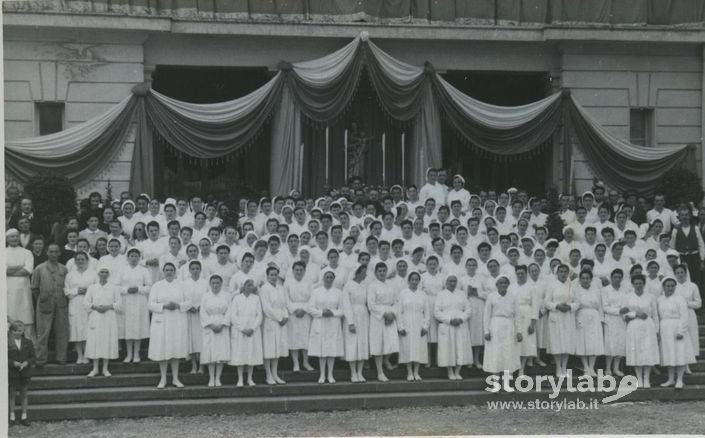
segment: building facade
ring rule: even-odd
[[[432,8],[419,12],[417,6],[408,17],[381,18],[356,10],[322,18],[308,10],[284,14],[248,9],[214,12],[222,2],[189,2],[168,8],[144,2],[76,2],[6,2],[3,13],[5,117],[5,139],[31,137],[77,125],[110,108],[130,94],[131,87],[145,81],[162,90],[171,90],[184,100],[218,101],[219,91],[212,83],[237,84],[220,95],[234,98],[262,84],[276,69],[281,59],[294,62],[318,58],[337,50],[365,29],[377,45],[397,59],[417,66],[429,61],[460,89],[476,98],[500,105],[519,105],[565,88],[609,131],[634,143],[650,147],[668,147],[685,144],[695,144],[698,174],[703,177],[704,102],[705,27],[699,24],[614,23],[558,20],[547,11],[542,18],[527,22],[498,19],[498,1],[493,1],[495,15],[478,13],[471,19],[434,17]],[[563,136],[557,134],[538,159],[501,163],[487,168],[473,151],[444,130],[444,164],[472,180],[479,175],[497,184],[520,184],[538,180],[541,185],[557,184],[565,190],[581,192],[593,186],[589,166],[575,147],[563,148]],[[77,189],[81,197],[92,191],[102,192],[109,181],[115,194],[128,188],[133,144],[130,137],[120,153],[93,182]],[[155,166],[171,166],[173,175],[198,179],[198,164],[183,159],[174,164],[166,157]]]

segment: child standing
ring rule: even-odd
[[[24,336],[25,328],[23,321],[15,320],[10,325],[10,338],[8,344],[8,368],[9,402],[10,414],[9,425],[12,426],[16,423],[15,410],[15,402],[18,389],[21,395],[21,406],[22,410],[20,423],[24,426],[29,426],[29,422],[27,418],[28,398],[27,390],[31,376],[31,370],[35,363],[35,350],[32,341]]]

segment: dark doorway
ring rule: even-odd
[[[241,196],[260,196],[269,189],[270,135],[269,122],[263,128],[260,136],[242,152],[228,159],[218,160],[202,160],[184,156],[166,145],[155,141],[155,188],[158,196],[187,196],[213,194],[217,199],[234,200]],[[183,101],[195,103],[213,103],[236,99],[252,92],[270,80],[271,76],[266,68],[218,68],[158,66],[153,76],[153,89],[165,95]]]
[[[550,141],[537,153],[507,160],[502,160],[478,152],[461,140],[451,126],[444,120],[442,133],[443,143],[443,164],[453,172],[462,174],[473,190],[488,189],[505,190],[510,187],[524,188],[535,194],[543,193],[546,186],[550,184],[552,168],[552,148]],[[542,72],[531,73],[511,72],[475,72],[449,71],[443,75],[444,79],[464,93],[480,101],[501,106],[515,106],[527,104],[542,99],[548,95],[550,87],[549,74]]]

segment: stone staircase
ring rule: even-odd
[[[162,390],[155,388],[159,378],[158,364],[147,361],[137,364],[126,364],[115,360],[111,365],[112,377],[86,377],[91,365],[48,365],[36,371],[30,386],[30,418],[37,420],[94,419],[102,418],[214,414],[229,414],[357,409],[370,409],[438,405],[482,405],[490,401],[519,401],[548,400],[549,392],[505,393],[494,394],[486,391],[485,373],[476,368],[463,369],[463,381],[447,381],[445,369],[422,367],[421,374],[424,380],[419,382],[406,382],[406,370],[401,367],[388,373],[389,382],[381,383],[374,380],[375,372],[374,368],[364,370],[368,383],[350,383],[347,364],[338,359],[335,372],[336,384],[317,384],[318,371],[292,373],[289,359],[281,359],[280,364],[280,375],[288,384],[271,386],[264,383],[263,369],[255,369],[255,387],[235,388],[235,367],[226,366],[223,376],[223,387],[215,388],[207,387],[208,375],[189,375],[190,363],[181,362],[181,380],[186,388],[179,389],[169,386]],[[653,375],[651,389],[640,389],[620,401],[667,400],[705,400],[705,359],[691,366],[694,374],[685,376],[686,388],[681,391],[657,386],[666,379],[664,375]],[[591,395],[562,392],[558,399],[585,400]],[[554,369],[550,365],[546,368],[531,367],[526,374],[548,374]],[[701,345],[705,346],[705,323],[700,323]],[[602,399],[606,394],[596,393],[593,398]],[[705,347],[699,357],[705,358]],[[571,363],[575,371],[578,363]],[[312,364],[318,364],[314,357]]]

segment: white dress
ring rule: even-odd
[[[122,273],[123,270],[127,267],[128,263],[126,257],[122,254],[115,257],[109,254],[100,258],[97,265],[96,272],[103,268],[105,268],[109,270],[108,282],[115,285],[119,284]]]
[[[149,296],[148,308],[152,313],[148,358],[153,361],[187,358],[188,354],[188,321],[186,313],[192,306],[183,289],[181,283],[176,280],[160,280],[152,286]],[[170,302],[178,303],[178,308],[174,310],[164,309],[164,305]]]
[[[660,325],[660,366],[683,366],[696,362],[694,351],[689,336],[689,310],[685,299],[676,293],[673,293],[669,298],[664,295],[658,298],[657,302]],[[675,338],[678,334],[684,337],[681,340]]]
[[[289,349],[294,350],[307,349],[310,331],[311,321],[311,317],[307,312],[301,317],[297,317],[295,313],[297,309],[305,310],[307,304],[312,290],[311,286],[305,278],[298,282],[293,276],[286,279],[283,285],[287,300],[287,307],[289,315],[289,320],[286,326],[288,333],[288,337]]]
[[[648,318],[644,320],[638,318],[630,320],[627,324],[626,335],[626,365],[631,366],[648,366],[657,365],[660,359],[660,355],[657,337],[659,326],[657,307],[655,298],[651,295],[645,292],[640,296],[633,292],[630,292],[625,299],[625,306],[629,308],[628,316],[635,316],[636,312],[643,312],[647,314]]]
[[[602,322],[604,321],[604,317],[600,292],[594,285],[586,289],[579,285],[574,292],[574,301],[576,304],[576,348],[575,354],[581,356],[595,356],[604,354],[604,346]]]
[[[229,292],[234,295],[233,296],[240,293],[240,287],[248,280],[252,280],[254,283],[255,278],[251,270],[247,272],[240,270],[231,277],[228,287]]]
[[[119,339],[136,340],[149,338],[150,334],[150,324],[148,306],[148,298],[152,284],[151,276],[148,270],[142,266],[138,265],[135,268],[128,265],[122,270],[119,282],[119,290],[122,296],[122,303],[121,310],[118,314]],[[128,289],[135,286],[139,292],[132,294],[128,293]]]
[[[428,330],[432,312],[428,305],[428,300],[426,295],[420,288],[415,291],[406,288],[400,292],[397,298],[398,329],[406,331],[406,336],[399,336],[399,363],[405,363],[414,362],[426,364],[429,360],[428,353],[428,334],[421,336],[421,330],[424,329]]]
[[[118,339],[119,338],[117,313],[122,305],[122,299],[117,286],[108,282],[104,286],[96,282],[89,287],[83,301],[85,307],[89,315],[87,324],[85,356],[89,359],[117,359],[119,354]],[[94,305],[112,305],[113,309],[101,313],[91,308]]]
[[[343,307],[344,317],[343,321],[344,353],[344,359],[348,361],[368,360],[369,356],[369,333],[370,317],[367,306],[367,290],[366,286],[352,280],[347,283],[343,289]],[[348,328],[350,324],[355,324],[355,333],[351,333]]]
[[[458,278],[458,289],[468,292],[469,288],[474,288],[477,292],[477,296],[469,296],[469,301],[471,308],[471,312],[469,321],[470,337],[472,347],[484,345],[484,333],[483,320],[485,302],[489,292],[483,288],[483,284],[484,276],[477,274],[471,278],[468,274]]]
[[[159,260],[161,256],[167,253],[169,249],[168,244],[168,239],[162,238],[155,241],[148,239],[138,243],[135,245],[142,253],[142,264],[147,268],[150,273],[153,284],[161,278],[160,265],[152,266],[146,266],[146,261],[154,259]],[[176,266],[177,270],[178,266]]]
[[[547,350],[548,354],[575,354],[575,315],[576,305],[573,301],[572,283],[569,279],[562,283],[556,279],[552,279],[546,286],[546,294],[544,306],[548,312],[548,323],[549,339]],[[556,306],[562,303],[570,305],[571,310],[567,312],[563,312],[556,310]]]
[[[288,330],[285,323],[284,327],[279,323],[289,316],[287,306],[286,293],[281,285],[273,286],[267,281],[260,289],[260,296],[264,318],[262,331],[263,335],[263,355],[264,359],[275,359],[288,356],[289,352],[288,337]]]
[[[604,354],[609,356],[620,357],[624,357],[626,353],[626,345],[625,341],[626,335],[626,323],[619,310],[624,307],[627,294],[624,287],[617,290],[611,284],[602,289],[602,298],[604,318],[605,325],[604,330]]]
[[[34,324],[34,311],[33,300],[30,283],[30,275],[22,277],[6,277],[7,297],[7,316],[13,320],[19,320],[29,325]],[[7,267],[16,267],[21,266],[31,275],[34,268],[34,259],[32,253],[28,250],[19,246],[13,247],[8,246],[5,250]]]
[[[247,296],[244,294],[239,294],[233,297],[227,316],[228,321],[231,325],[230,334],[230,358],[229,365],[238,366],[243,366],[245,365],[254,366],[263,364],[262,334],[260,329],[263,317],[261,308],[260,297],[256,294],[251,294]],[[246,336],[243,331],[251,328],[255,332],[250,336]]]
[[[515,295],[516,303],[515,315],[518,332],[522,334],[523,340],[518,345],[520,356],[533,357],[538,356],[537,334],[536,329],[538,328],[539,312],[541,304],[537,289],[531,282],[528,281],[522,285],[512,283],[507,292]],[[536,327],[532,334],[527,333],[532,320],[536,320]]]
[[[306,310],[313,317],[309,338],[308,353],[310,356],[325,357],[342,357],[344,354],[344,348],[341,319],[343,315],[342,306],[342,291],[332,287],[327,290],[324,286],[320,286],[312,291]],[[324,309],[332,310],[333,316],[329,317],[324,317],[322,313]]]
[[[695,310],[701,308],[702,303],[697,285],[690,281],[683,283],[677,283],[676,290],[675,292],[684,298],[687,304],[689,311],[688,310],[689,321],[688,332],[695,354],[698,355],[700,351],[699,330],[697,316]]]
[[[397,321],[398,317],[396,305],[396,294],[393,288],[385,281],[374,280],[367,286],[367,306],[370,312],[369,341],[370,355],[374,356],[391,354],[399,352],[399,337],[397,329]],[[386,324],[383,317],[384,313],[392,313],[396,319],[390,324]]]
[[[200,311],[200,306],[202,298],[209,290],[208,282],[202,276],[196,281],[190,276],[181,282],[181,287],[190,305],[186,312],[188,335],[188,354],[200,353],[202,349],[203,332]]]
[[[201,296],[199,315],[202,328],[201,333],[202,336],[200,354],[200,363],[206,364],[215,363],[224,363],[229,361],[231,357],[230,352],[230,323],[227,318],[227,314],[231,301],[231,296],[227,291],[221,290],[217,295],[210,291]],[[208,326],[212,324],[223,325],[222,330],[217,334]]]
[[[491,334],[491,339],[485,343],[483,370],[492,373],[497,373],[505,371],[512,372],[521,367],[519,348],[516,335],[519,331],[516,321],[515,314],[517,305],[515,296],[508,292],[503,296],[495,291],[488,296],[485,307],[484,318],[485,334]]]
[[[435,301],[433,315],[438,322],[438,343],[437,364],[442,367],[472,364],[473,359],[468,322],[471,314],[470,305],[466,292],[458,289],[451,291],[445,289],[440,291]],[[452,319],[461,319],[462,323],[458,326],[449,325]]]
[[[421,275],[421,282],[419,287],[425,292],[429,300],[429,307],[433,310],[435,307],[435,301],[439,292],[444,289],[445,282],[445,278],[441,273],[431,274],[430,272],[426,272]],[[438,342],[438,322],[435,318],[431,318],[430,323],[428,339],[428,342],[433,343]]]
[[[86,341],[86,330],[88,319],[88,313],[83,303],[85,295],[78,295],[78,288],[87,288],[91,285],[97,282],[97,277],[96,272],[90,269],[80,272],[76,270],[68,273],[65,280],[65,285],[64,292],[69,300],[68,310],[69,314],[69,342],[81,342]]]
[[[539,302],[539,317],[536,329],[536,333],[537,349],[547,349],[549,341],[548,314],[544,307],[546,291],[546,281],[539,277],[538,281],[533,281],[530,277],[527,281],[532,284],[536,291]]]

